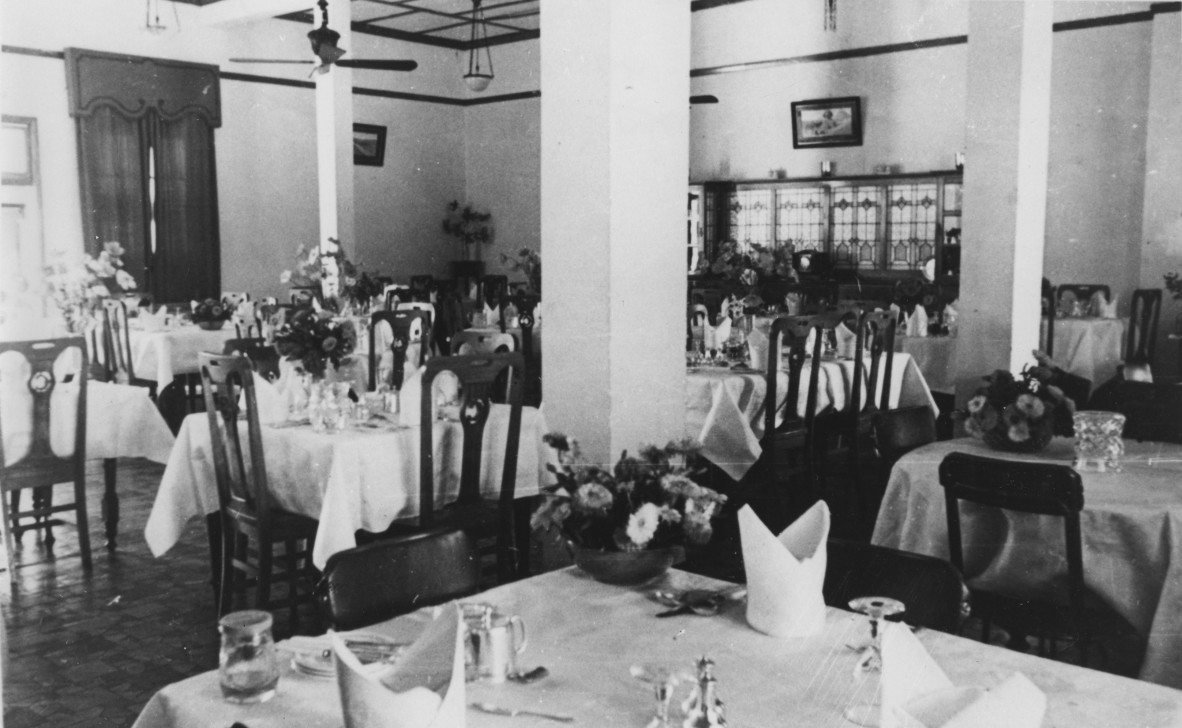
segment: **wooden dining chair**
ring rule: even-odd
[[[1082,664],[1086,663],[1091,647],[1103,636],[1121,636],[1135,634],[1125,620],[1085,586],[1080,515],[1085,504],[1081,476],[1068,464],[1043,463],[1002,459],[957,452],[946,455],[939,467],[939,480],[945,495],[950,560],[963,576],[965,571],[961,501],[1014,513],[1056,518],[1061,524],[1063,571],[1033,583],[1020,568],[1016,574],[990,570],[984,575],[966,579],[970,592],[972,616],[981,619],[983,640],[987,640],[994,622],[1010,633],[1010,647],[1024,648],[1026,635],[1037,637],[1039,654],[1058,658],[1058,642],[1071,641],[1078,646]],[[1046,525],[1047,540],[1025,546],[1043,553],[1054,548],[1053,529]]]
[[[432,333],[432,338],[435,347],[440,353],[445,355],[450,353],[452,349],[452,338],[456,332],[461,331],[466,328],[467,324],[463,303],[456,289],[455,282],[451,280],[438,280],[436,284],[435,321]]]
[[[87,419],[87,356],[85,340],[81,337],[0,343],[0,427],[0,522],[9,559],[9,573],[15,583],[15,542],[26,530],[44,530],[44,546],[51,552],[54,543],[53,526],[64,523],[53,515],[71,510],[75,514],[82,565],[88,572],[92,565],[86,498],[85,471]],[[73,502],[53,505],[53,485],[73,483]],[[23,419],[22,412],[28,416],[29,430],[26,438],[16,431],[4,432],[4,422],[12,427]],[[27,511],[20,508],[20,491],[34,489],[32,504]],[[31,525],[22,524],[24,518],[34,519]],[[6,496],[11,493],[11,508]]]
[[[887,619],[957,635],[965,614],[967,591],[959,571],[948,560],[855,541],[830,538],[827,544],[827,562],[822,592],[826,605],[849,611],[851,599],[869,596],[880,596],[898,600],[904,604],[905,612]]]
[[[464,330],[455,333],[451,340],[451,355],[460,355],[504,353],[517,351],[517,342],[513,335],[508,333],[487,333],[479,331]]]
[[[405,284],[388,284],[383,293],[385,310],[390,311],[394,310],[399,302],[410,302],[414,300],[414,293],[409,285]]]
[[[427,316],[427,322],[423,334],[423,346],[428,355],[433,355],[437,353],[433,336],[436,313],[435,305],[429,301],[419,300],[417,292],[413,292],[414,301],[394,301],[394,310],[412,310],[425,312]]]
[[[1067,301],[1077,301],[1087,304],[1095,293],[1102,292],[1106,300],[1111,300],[1110,286],[1103,284],[1070,284],[1059,284],[1055,289],[1055,305],[1061,315],[1065,315],[1062,308]]]
[[[224,344],[222,354],[242,356],[249,360],[256,375],[271,383],[277,381],[280,375],[280,356],[274,344],[270,344],[260,337],[244,338],[229,339]]]
[[[107,363],[108,381],[134,386],[147,387],[151,398],[155,399],[157,391],[157,382],[137,377],[134,369],[126,305],[122,300],[107,299],[103,303],[103,348]]]
[[[432,302],[436,292],[436,286],[434,276],[429,274],[410,275],[409,281],[409,285],[414,301]]]
[[[1130,318],[1124,355],[1125,363],[1152,363],[1155,355],[1157,331],[1162,303],[1162,289],[1135,289],[1131,301]]]
[[[281,509],[272,503],[251,364],[245,357],[199,353],[198,359],[208,420],[219,504],[220,573],[214,575],[219,617],[229,612],[234,601],[243,601],[247,590],[254,586],[253,607],[262,610],[289,608],[292,631],[298,626],[298,605],[315,602],[312,591],[316,578],[310,555],[318,527],[317,520]],[[273,584],[286,583],[286,593],[281,599],[272,595]],[[277,544],[284,546],[281,557],[274,552]]]
[[[376,391],[378,372],[382,354],[377,348],[377,327],[385,323],[391,330],[390,349],[392,356],[391,380],[385,383],[397,389],[402,386],[406,357],[410,344],[416,342],[420,344],[416,367],[422,366],[426,359],[430,347],[431,315],[428,311],[412,309],[400,309],[389,311],[378,311],[371,314],[369,325],[369,391]]]
[[[1103,402],[1095,402],[1089,406],[1096,408],[1110,409],[1126,416],[1122,435],[1127,440],[1163,442],[1182,444],[1182,383],[1121,381],[1116,383],[1114,395]]]
[[[457,528],[440,528],[422,532],[387,538],[338,552],[329,557],[316,590],[322,619],[330,629],[347,630],[369,626],[415,610],[471,595],[479,591],[480,571],[479,554],[474,541],[466,532]]]
[[[518,327],[520,331],[521,343],[520,349],[525,363],[523,401],[524,406],[538,407],[541,403],[542,393],[542,365],[541,352],[537,350],[534,340],[534,330],[536,323],[536,309],[541,300],[539,295],[527,292],[513,293],[511,300],[518,311]]]

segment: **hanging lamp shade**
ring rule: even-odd
[[[463,77],[467,86],[474,92],[482,92],[488,87],[494,77],[490,50],[488,45],[487,26],[484,14],[481,8],[481,0],[473,0],[473,6],[470,31],[468,70]],[[480,60],[483,54],[485,63]]]

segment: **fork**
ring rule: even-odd
[[[573,716],[568,715],[548,713],[525,709],[515,709],[502,707],[497,705],[485,702],[471,702],[470,707],[485,713],[510,717],[529,716],[537,717],[567,723],[571,723],[576,720]]]

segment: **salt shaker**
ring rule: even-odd
[[[219,680],[223,697],[230,703],[250,703],[265,702],[275,695],[279,677],[279,667],[271,630],[272,626],[272,617],[270,613],[258,610],[248,610],[230,613],[219,621],[221,641],[219,660]]]

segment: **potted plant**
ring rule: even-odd
[[[96,258],[85,254],[79,260],[69,261],[61,258],[45,268],[45,285],[48,296],[62,315],[67,330],[71,333],[83,333],[96,316],[105,299],[121,295],[136,288],[136,281],[123,267],[121,257],[125,252],[120,243],[112,241],[105,243],[102,250]]]
[[[500,261],[510,270],[523,273],[526,277],[527,284],[529,291],[541,297],[541,259],[539,253],[530,248],[521,247],[515,257],[500,253]]]
[[[624,452],[612,470],[585,463],[576,440],[557,433],[546,434],[543,440],[557,451],[560,465],[547,467],[557,475],[558,483],[545,489],[544,500],[530,520],[535,531],[557,532],[572,552],[576,565],[598,580],[610,583],[639,583],[663,574],[669,567],[683,559],[685,544],[705,544],[713,535],[712,521],[726,497],[694,481],[698,446],[691,441],[671,442],[663,448],[644,446],[635,457]]]
[[[1070,436],[1074,431],[1074,402],[1059,388],[1049,383],[1055,372],[1048,366],[1026,366],[1017,380],[1010,371],[998,370],[983,379],[989,384],[978,389],[967,404],[966,409],[955,413],[969,435],[982,440],[995,449],[1019,452],[1037,452],[1046,447],[1055,435]]]
[[[223,302],[212,298],[208,298],[200,302],[192,301],[191,316],[194,323],[204,330],[220,330],[225,322],[231,318],[232,314],[231,308]]]
[[[480,245],[491,242],[493,235],[493,229],[490,223],[491,213],[477,211],[469,205],[460,206],[459,200],[454,200],[447,205],[447,213],[442,223],[443,231],[454,238],[460,243],[463,256],[467,259],[480,260]]]

